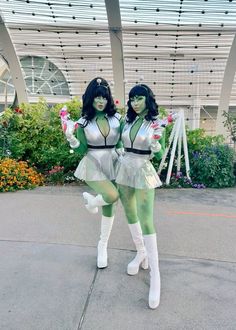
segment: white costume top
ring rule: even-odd
[[[151,147],[152,137],[154,133],[154,129],[150,126],[154,123],[152,121],[148,121],[144,118],[142,119],[137,116],[133,123],[126,122],[123,129],[121,138],[125,149],[125,155],[119,159],[118,173],[117,175],[116,182],[123,185],[139,189],[150,189],[161,186],[162,184],[159,177],[150,161],[152,152]],[[142,122],[133,141],[131,139],[131,130],[133,126],[138,120],[142,120]],[[158,118],[154,121],[158,124]],[[164,130],[161,127],[160,131]]]
[[[78,179],[86,181],[92,181],[115,180],[116,174],[116,166],[118,158],[115,148],[120,139],[120,122],[121,116],[119,113],[115,113],[115,115],[111,117],[106,115],[102,118],[106,118],[109,128],[108,134],[105,137],[102,133],[97,122],[99,116],[95,116],[92,120],[87,122],[87,120],[81,117],[78,122],[80,126],[84,129],[85,136],[87,141],[88,149],[87,154],[83,157],[78,166],[74,174]]]

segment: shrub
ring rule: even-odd
[[[224,144],[224,137],[221,135],[212,136],[206,135],[204,129],[195,129],[197,130],[187,131],[188,146],[190,166],[190,175],[192,180],[194,184],[199,184],[199,182],[204,183],[207,187],[218,188],[229,187],[233,186],[235,181],[233,172],[234,154],[233,149],[228,146]]]
[[[236,150],[236,115],[225,111],[223,113],[224,118],[225,116],[224,126],[228,129],[230,137],[232,141],[234,146],[234,150]]]
[[[200,152],[206,148],[211,146],[214,145],[220,145],[224,144],[224,137],[221,135],[211,136],[206,134],[204,129],[199,129],[191,130],[187,129],[187,135],[188,149],[190,156],[195,152]]]
[[[21,161],[17,161],[9,158],[5,158],[0,161],[0,192],[15,191],[15,190],[30,189],[34,188],[43,184],[44,178],[42,174],[40,174],[34,169],[28,166],[27,162]]]
[[[46,173],[46,179],[48,183],[55,184],[60,184],[64,183],[64,167],[62,166],[54,166],[53,168]]]
[[[191,182],[189,182],[185,176],[181,173],[185,173],[184,155],[181,156],[181,167],[180,171],[181,175],[180,176],[176,169],[177,165],[177,157],[175,157],[173,167],[170,183],[170,187],[187,187],[200,188],[209,187],[220,188],[233,186],[235,182],[234,169],[234,150],[228,146],[223,144],[225,139],[221,135],[213,136],[208,136],[203,129],[197,129],[195,130],[187,130],[188,151],[189,155],[190,171]],[[168,167],[166,165],[161,174],[162,181],[165,181]],[[167,127],[166,132],[167,137],[166,142],[167,143],[172,129],[171,125]],[[153,161],[155,168],[158,168],[159,162]],[[169,163],[170,154],[169,152],[166,162],[167,165]]]
[[[64,167],[62,166],[54,166],[52,169],[45,173],[45,177],[46,183],[55,185],[59,184],[63,184],[75,182],[79,182],[79,181],[74,175],[74,171],[67,171],[65,174],[64,169]]]
[[[190,175],[193,182],[203,182],[207,187],[218,188],[226,187],[230,187],[234,185],[235,181],[233,165],[234,154],[233,149],[226,145],[213,145],[204,148],[201,152],[194,152],[191,158],[190,167]]]
[[[5,157],[9,155],[13,158],[19,160],[28,161],[31,166],[36,165],[39,170],[43,173],[50,170],[54,166],[64,166],[65,172],[73,169],[77,166],[80,159],[80,156],[76,153],[71,154],[69,151],[70,149],[62,131],[59,116],[59,111],[63,104],[59,104],[53,107],[49,107],[44,99],[42,99],[36,104],[22,104],[20,109],[7,109],[4,114],[0,119],[0,124],[4,129],[0,136],[0,158]],[[76,119],[80,116],[81,103],[76,99],[66,103],[72,119]]]

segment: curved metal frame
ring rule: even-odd
[[[26,90],[26,86],[25,82],[20,65],[19,59],[18,58],[10,36],[1,16],[0,17],[0,38],[1,52],[7,62],[8,65],[10,70],[13,83],[15,87],[17,98],[19,103],[26,102],[28,102],[28,98]]]
[[[228,112],[229,109],[230,99],[235,74],[236,70],[236,34],[235,34],[229,54],[227,62],[225,69],[224,76],[221,89],[219,104],[218,108],[216,126],[216,132],[217,134],[221,134],[227,137],[227,132],[225,127],[224,126],[223,121],[226,119],[222,116],[224,111]]]

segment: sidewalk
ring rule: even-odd
[[[200,190],[186,189],[176,190],[160,189],[156,191],[155,208],[155,223],[157,230],[162,286],[160,307],[154,311],[148,308],[149,273],[143,270],[136,276],[127,276],[125,267],[135,254],[133,245],[121,205],[119,203],[109,246],[109,267],[103,270],[96,269],[96,248],[100,226],[99,215],[90,215],[85,208],[81,195],[86,186],[73,187],[43,187],[30,191],[0,194],[0,330],[128,330],[180,330],[185,329],[236,330],[236,188],[220,190],[212,189]]]

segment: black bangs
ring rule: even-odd
[[[145,87],[141,85],[137,85],[135,86],[130,90],[129,95],[129,99],[135,96],[146,96],[147,98],[148,94],[148,89]]]
[[[146,120],[151,121],[155,119],[155,118],[158,114],[158,106],[155,100],[155,96],[152,91],[147,85],[143,84],[139,84],[137,85],[136,85],[130,90],[129,95],[129,99],[127,103],[128,108],[126,117],[126,121],[129,123],[133,122],[137,116],[137,114],[133,109],[131,105],[131,99],[136,96],[145,96],[146,98],[146,102],[145,100],[146,105],[146,109],[148,109],[148,111],[145,117]]]
[[[110,97],[109,96],[109,91],[107,87],[102,85],[101,85],[97,87],[95,92],[94,94],[94,98],[99,96],[103,96],[102,97],[107,99],[107,101]]]

